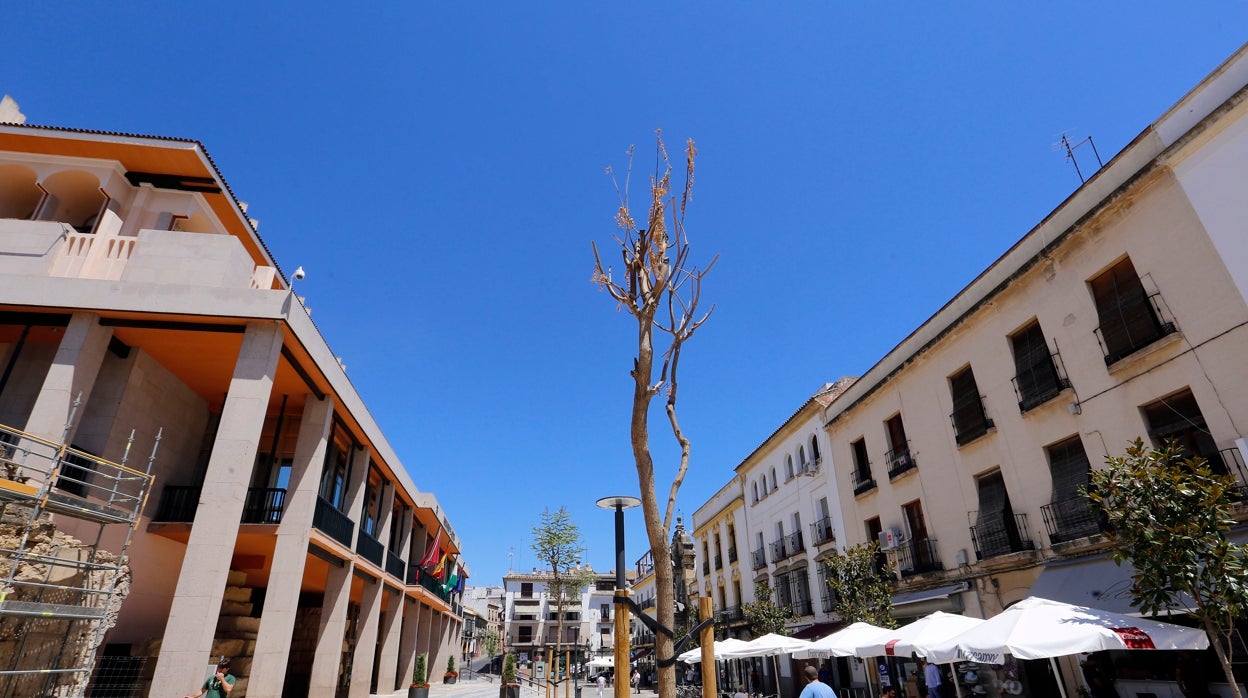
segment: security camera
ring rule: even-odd
[[[298,266],[294,272],[293,276],[295,280],[302,280],[305,278],[306,274],[302,266]]]

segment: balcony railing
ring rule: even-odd
[[[1171,318],[1159,293],[1146,294],[1134,293],[1119,297],[1112,321],[1097,327],[1095,333],[1105,355],[1105,365],[1110,365],[1170,334],[1177,332],[1177,327]]]
[[[198,486],[180,486],[166,485],[162,491],[158,509],[152,521],[162,522],[193,523],[199,501],[202,488]]]
[[[1034,544],[1029,537],[1027,523],[1025,514],[1016,514],[1009,516],[1000,514],[980,520],[976,526],[969,527],[977,559],[981,560],[996,556],[1023,551],[1034,550]]]
[[[812,536],[813,543],[818,546],[828,543],[835,542],[835,534],[830,517],[826,517],[811,524]]]
[[[785,545],[785,538],[778,539],[770,544],[772,557],[771,558],[772,563],[777,563],[785,559],[789,556]]]
[[[737,562],[737,549],[734,547],[728,547],[728,562],[731,564]]]
[[[898,562],[898,568],[903,577],[915,574],[942,570],[943,566],[937,548],[935,539],[929,538],[905,541],[897,548]]]
[[[788,535],[785,539],[785,549],[789,557],[793,556],[804,551],[805,547],[802,533],[800,530]]]
[[[813,608],[811,600],[807,599],[799,599],[794,601],[791,605],[792,610],[795,616],[800,617],[813,615]]]
[[[767,563],[765,549],[760,547],[752,552],[752,569],[756,570],[761,569],[767,566]]]
[[[888,464],[888,473],[890,481],[907,472],[916,468],[917,464],[908,447],[888,451],[885,457]]]
[[[356,552],[370,562],[379,567],[383,566],[384,550],[384,546],[375,538],[361,528],[357,537]]]
[[[1079,496],[1041,506],[1042,515],[1051,543],[1059,543],[1077,539],[1105,531],[1109,524],[1101,509],[1085,497]]]
[[[449,592],[445,591],[443,585],[442,581],[435,578],[427,571],[418,565],[415,565],[419,586],[431,592],[440,599],[449,603],[450,597]],[[409,578],[408,583],[412,584],[411,577],[411,566],[409,566]]]
[[[722,555],[718,554],[714,556],[714,568],[717,570],[722,570],[723,566],[722,561]]]
[[[280,524],[286,498],[287,490],[282,488],[249,488],[245,501],[242,517],[242,523],[255,524]]]
[[[833,613],[835,606],[835,597],[830,593],[821,594],[821,605],[824,613]]]
[[[1211,458],[1210,467],[1215,473],[1231,475],[1237,480],[1237,492],[1233,495],[1238,499],[1248,498],[1248,470],[1245,466],[1244,458],[1238,448],[1223,449],[1218,454],[1221,461],[1221,470],[1217,469]]]
[[[718,617],[720,622],[729,623],[744,621],[744,613],[741,606],[730,606],[719,612]]]
[[[955,441],[958,446],[963,446],[986,434],[991,429],[995,427],[993,420],[986,417],[981,396],[975,394],[974,402],[957,410],[950,414],[951,423],[955,432]]]
[[[313,527],[345,546],[351,547],[354,522],[344,513],[340,511],[324,498],[317,496],[313,521]]]
[[[1012,380],[1018,401],[1020,413],[1024,413],[1053,399],[1066,389],[1070,388],[1071,384],[1066,374],[1058,352],[1051,352],[1042,356],[1036,364],[1016,375]]]
[[[405,580],[405,573],[407,566],[402,557],[387,549],[386,556],[386,564],[385,568],[386,572],[396,579]]]
[[[870,464],[868,463],[861,467],[857,467],[852,471],[851,476],[855,496],[859,495],[876,488],[876,484],[870,472]]]

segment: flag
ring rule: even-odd
[[[436,567],[431,572],[432,576],[437,579],[442,579],[446,571],[446,565],[448,561],[448,555],[443,553]]]
[[[449,593],[457,587],[459,578],[459,565],[454,563],[452,570],[446,583],[443,588],[444,593]]]
[[[427,569],[438,561],[441,555],[440,544],[441,528],[435,536],[433,544],[427,550],[424,557],[420,560],[420,566]]]
[[[458,580],[455,591],[462,594],[465,588],[465,583],[466,577],[461,574]]]

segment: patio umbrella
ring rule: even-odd
[[[900,628],[887,631],[857,646],[855,654],[860,657],[885,656],[909,657],[912,653],[927,659],[929,646],[946,640],[969,630],[985,621],[979,619],[937,611]]]
[[[745,645],[745,641],[734,638],[726,638],[726,639],[713,642],[713,651],[717,661],[721,659],[727,659],[721,655],[727,650]],[[701,648],[697,647],[687,651],[678,656],[679,661],[687,663],[701,663]]]
[[[929,661],[945,663],[964,659],[982,663],[999,664],[1004,662],[1004,654],[1008,653],[1019,659],[1050,659],[1056,676],[1056,657],[1104,650],[1183,649],[1201,650],[1208,647],[1209,639],[1202,630],[1059,602],[1038,597],[1028,597],[994,617],[961,634],[927,647]],[[1065,696],[1064,685],[1057,683]]]
[[[857,646],[870,640],[877,634],[891,632],[889,629],[863,622],[856,622],[844,628],[812,642],[807,648],[793,652],[793,656],[800,659],[805,658],[821,658],[854,656],[854,651]]]
[[[586,666],[594,668],[612,668],[614,665],[613,657],[607,656],[598,657],[588,662]]]
[[[776,683],[776,696],[780,695],[778,663],[775,657],[780,654],[790,654],[808,648],[811,643],[800,639],[770,633],[746,643],[738,648],[726,651],[723,656],[726,658],[773,657],[773,673]]]

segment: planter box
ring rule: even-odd
[[[445,675],[443,681],[444,684],[452,684],[456,683],[458,676],[456,675]]]
[[[499,693],[499,698],[519,698],[520,694],[520,684],[504,684],[500,686]]]
[[[429,690],[428,686],[419,687],[409,686],[407,696],[407,698],[428,698]]]

